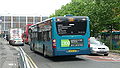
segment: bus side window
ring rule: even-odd
[[[39,33],[35,32],[35,39],[38,40],[38,35],[37,34]]]
[[[50,40],[49,35],[49,31],[44,31],[43,34],[43,41],[49,41]]]
[[[49,32],[51,31],[47,31],[46,33],[47,33],[46,37],[47,35],[47,41],[51,41],[50,40]]]
[[[49,31],[49,39],[51,39],[51,31]]]
[[[44,34],[44,41],[48,41],[47,40],[48,35],[47,37],[47,31],[45,31]]]
[[[42,41],[42,32],[39,32],[38,35],[38,40]]]
[[[42,32],[42,41],[44,41],[44,32]]]

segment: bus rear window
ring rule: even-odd
[[[59,35],[85,35],[87,26],[87,21],[85,19],[84,21],[82,20],[78,22],[58,22],[56,23],[57,31]]]

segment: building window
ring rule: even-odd
[[[11,21],[11,16],[5,16],[5,21]]]
[[[4,23],[1,23],[1,30],[4,30]]]
[[[48,19],[48,17],[42,17],[42,21]]]
[[[13,26],[14,28],[18,28],[19,27],[19,23],[14,23]]]
[[[26,17],[25,16],[21,16],[20,18],[20,22],[26,22]]]
[[[28,17],[27,20],[29,22],[33,22],[33,17]]]
[[[13,22],[18,23],[19,23],[19,16],[14,16],[13,18]]]
[[[4,21],[4,16],[1,16],[2,21]]]
[[[41,22],[41,17],[35,17],[35,23],[40,22]]]
[[[5,30],[9,30],[7,29],[11,28],[11,23],[5,23]]]
[[[24,23],[20,23],[20,29],[21,27],[24,31],[24,28],[26,25],[25,21]]]

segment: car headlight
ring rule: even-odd
[[[106,47],[107,50],[110,50],[108,49],[110,48]]]

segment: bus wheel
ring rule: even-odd
[[[72,55],[69,57],[75,58],[76,56],[77,55]]]

